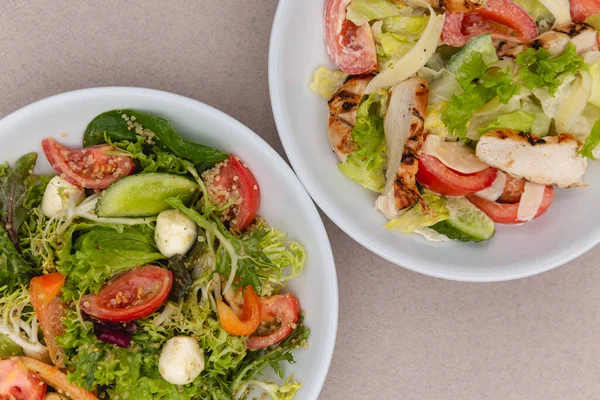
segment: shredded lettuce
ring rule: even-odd
[[[510,129],[524,132],[531,133],[533,125],[537,117],[533,114],[522,111],[517,111],[512,113],[499,116],[499,117],[479,129],[479,133],[483,134],[493,129]]]
[[[382,19],[387,17],[400,15],[403,10],[408,8],[408,7],[391,0],[352,0],[347,9],[346,18],[358,26],[362,25],[370,21],[375,20]]]
[[[595,160],[593,153],[593,151],[597,146],[600,142],[600,119],[594,125],[592,129],[590,134],[585,141],[580,153],[583,156]]]
[[[531,89],[547,87],[551,96],[553,96],[566,75],[573,74],[581,70],[587,69],[587,65],[582,58],[578,55],[574,44],[570,43],[561,55],[553,58],[552,54],[547,50],[543,48],[536,50],[532,48],[525,50],[518,55],[515,60],[516,64],[520,67],[516,77],[526,86]]]
[[[314,71],[313,80],[310,85],[310,89],[317,93],[326,100],[329,100],[331,97],[345,81],[348,77],[348,75],[342,71],[333,71],[323,66]]]
[[[590,75],[592,79],[591,93],[588,101],[596,106],[600,107],[600,61],[597,61],[590,66],[589,71]]]
[[[422,195],[427,208],[423,208],[420,202],[400,216],[389,221],[384,228],[394,231],[405,233],[412,233],[417,229],[434,225],[449,218],[449,211],[446,205],[446,198],[429,191],[425,190]]]

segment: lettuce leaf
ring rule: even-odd
[[[310,89],[319,94],[324,100],[329,100],[331,97],[345,81],[348,77],[348,75],[342,71],[333,71],[323,66],[314,71],[313,80],[310,85]]]
[[[547,87],[551,96],[553,96],[566,75],[573,74],[578,71],[587,69],[587,65],[582,58],[578,55],[574,44],[569,43],[565,51],[560,55],[553,58],[552,54],[547,50],[543,48],[536,50],[532,48],[526,50],[522,52],[516,57],[515,62],[520,68],[517,74],[517,78],[526,86],[531,89]]]
[[[600,119],[594,125],[589,136],[587,137],[581,150],[580,149],[580,154],[585,157],[595,160],[593,153],[593,151],[597,146],[600,142]]]
[[[426,27],[429,20],[429,16],[392,16],[384,19],[374,24],[372,28],[376,46],[379,63],[383,70],[391,63],[407,54],[416,44]]]
[[[531,133],[533,125],[537,117],[533,114],[522,111],[517,111],[512,113],[499,116],[499,117],[479,129],[479,133],[483,134],[493,129],[510,129],[524,132]]]
[[[347,157],[346,162],[338,164],[339,169],[344,175],[358,183],[365,188],[378,193],[383,193],[385,182],[385,177],[383,168],[369,169],[366,164],[366,162],[354,154]]]
[[[386,17],[395,16],[400,14],[402,10],[407,8],[407,7],[391,0],[353,0],[347,7],[346,19],[352,21],[355,25],[359,26],[370,21],[375,20],[382,19]]]
[[[415,205],[410,209],[400,216],[389,221],[384,228],[394,231],[405,233],[411,233],[419,228],[432,226],[439,222],[443,221],[449,218],[449,211],[446,205],[446,198],[427,190],[421,194],[426,205],[424,210],[420,203]]]

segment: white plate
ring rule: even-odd
[[[386,219],[373,209],[375,195],[347,178],[337,169],[337,160],[328,141],[326,128],[328,113],[327,103],[308,88],[314,69],[323,65],[333,68],[325,49],[323,34],[323,1],[280,0],[272,29],[269,59],[269,79],[272,107],[282,143],[294,169],[312,197],[328,216],[351,237],[375,253],[396,264],[421,273],[441,278],[465,281],[497,281],[521,278],[543,272],[568,262],[587,251],[600,241],[600,213],[595,212],[600,196],[600,169],[597,163],[592,165],[585,179],[591,186],[585,189],[557,190],[556,199],[546,215],[524,226],[498,226],[496,235],[488,242],[479,244],[449,243],[430,243],[418,236],[390,232],[383,228]]]
[[[291,169],[269,145],[244,125],[225,114],[207,105],[191,99],[165,92],[147,89],[111,87],[73,91],[48,98],[27,106],[0,120],[0,160],[12,162],[25,153],[35,151],[40,155],[36,171],[48,174],[51,170],[41,150],[40,141],[47,136],[55,137],[60,143],[76,148],[81,146],[82,135],[87,125],[96,115],[112,109],[131,108],[157,115],[171,120],[174,127],[187,139],[236,154],[248,164],[255,175],[261,187],[261,208],[259,212],[274,226],[288,233],[290,238],[303,244],[306,249],[307,259],[304,273],[290,282],[288,290],[297,296],[306,315],[305,321],[311,332],[308,349],[300,349],[295,352],[297,364],[284,367],[287,373],[294,373],[296,379],[304,385],[297,395],[296,400],[312,400],[317,398],[326,377],[334,347],[337,326],[338,308],[338,296],[335,266],[328,238],[316,208]]]

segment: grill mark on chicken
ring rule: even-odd
[[[477,10],[484,6],[486,0],[425,0],[433,7],[445,9],[454,12],[463,12],[463,13]]]
[[[574,37],[579,35],[585,31],[595,29],[586,23],[582,22],[573,22],[568,24],[557,27],[553,29],[554,31],[564,33],[571,37]]]

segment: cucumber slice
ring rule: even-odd
[[[7,336],[3,334],[0,334],[0,357],[4,357],[17,356],[23,355],[23,351],[21,347],[14,342]]]
[[[111,185],[102,193],[96,206],[96,214],[100,217],[145,217],[154,216],[167,209],[171,208],[164,200],[171,197],[182,197],[184,203],[189,202],[199,189],[197,183],[183,176],[164,173],[145,173],[123,177]]]
[[[445,235],[450,239],[468,242],[468,241],[481,242],[489,239],[495,234],[495,224],[490,218],[465,198],[449,198],[446,205],[450,214],[449,218],[430,227],[432,229],[441,234]]]
[[[483,55],[483,59],[488,66],[499,60],[490,34],[483,34],[472,39],[451,58],[446,68],[453,73],[457,73],[460,67],[465,63],[473,52],[478,52]]]

